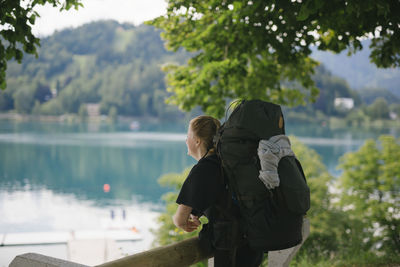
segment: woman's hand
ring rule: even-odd
[[[190,215],[190,216],[186,223],[186,224],[182,229],[186,231],[187,232],[191,232],[197,229],[201,224],[201,223],[198,218],[198,217],[191,214]]]
[[[173,217],[173,221],[176,226],[182,229],[187,232],[192,232],[198,228],[200,226],[201,222],[200,222],[198,217],[191,214],[192,208],[188,206],[182,204],[180,205],[179,205],[177,210],[174,216]]]
[[[190,215],[189,221],[190,220],[198,224],[198,226],[202,224],[201,223],[198,216],[195,216],[191,214]]]

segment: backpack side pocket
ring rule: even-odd
[[[282,193],[284,197],[288,210],[296,214],[305,214],[309,210],[310,206],[310,190],[308,186],[303,172],[301,168],[300,164],[295,157],[291,156],[287,156],[282,158],[279,162],[278,169],[280,180],[280,184],[279,189]]]

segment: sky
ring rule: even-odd
[[[139,25],[145,21],[156,17],[165,14],[167,5],[166,0],[83,0],[82,2],[84,6],[78,9],[79,10],[72,9],[60,12],[58,8],[55,8],[50,5],[40,6],[35,9],[39,14],[41,16],[36,21],[33,27],[33,33],[38,36],[42,37],[50,35],[55,32],[54,31],[72,27],[77,27],[83,24],[98,20],[107,19],[114,19],[121,23],[131,23],[135,25]]]

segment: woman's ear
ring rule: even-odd
[[[196,140],[196,145],[200,145],[201,143],[201,139],[200,138],[196,138],[195,142]]]

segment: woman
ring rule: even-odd
[[[182,187],[176,202],[179,204],[177,211],[173,217],[173,221],[176,226],[188,232],[196,230],[200,225],[199,217],[204,215],[208,218],[209,223],[203,226],[200,236],[200,240],[207,239],[212,243],[213,236],[212,229],[214,223],[218,222],[220,209],[217,208],[217,203],[221,208],[221,204],[225,200],[227,191],[221,172],[221,165],[216,153],[213,143],[213,138],[220,126],[220,122],[216,119],[210,116],[198,116],[190,121],[186,142],[188,150],[188,154],[199,162],[191,170]],[[237,249],[235,258],[231,257],[232,253],[226,250],[214,250],[214,264],[216,267],[227,266],[259,266],[262,260],[263,253],[254,251],[245,244]]]

